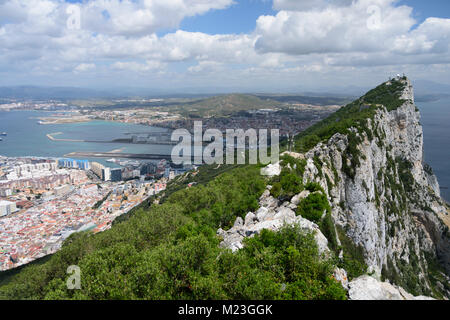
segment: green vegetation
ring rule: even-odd
[[[306,198],[301,201],[297,209],[297,213],[306,219],[307,219],[316,223],[320,221],[322,216],[327,213],[331,211],[331,209],[326,196],[322,193],[312,193]]]
[[[297,150],[301,152],[305,152],[309,150],[319,142],[327,140],[337,133],[346,134],[350,133],[349,129],[353,127],[362,131],[367,131],[367,119],[372,119],[377,109],[381,108],[381,104],[389,111],[393,110],[401,106],[404,101],[400,99],[401,93],[405,86],[403,79],[399,80],[392,80],[390,86],[385,83],[370,91],[360,98],[342,108],[327,118],[323,120],[296,136],[295,142]]]
[[[303,190],[302,180],[299,176],[292,172],[288,169],[285,168],[281,171],[280,176],[276,177],[276,180],[273,180],[273,187],[271,190],[271,194],[275,197],[281,197],[289,198]]]
[[[374,89],[370,90],[369,92],[364,95],[363,99],[365,103],[374,104],[379,104],[383,105],[390,111],[394,110],[401,106],[404,102],[400,97],[402,91],[404,90],[406,77],[404,77],[399,80],[391,80],[390,83],[392,84],[384,83]]]
[[[256,96],[264,100],[268,99],[273,100],[284,103],[295,103],[317,105],[323,106],[334,105],[340,105],[345,104],[353,100],[349,97],[313,97],[307,96],[285,95],[258,95]]]
[[[315,192],[320,191],[320,192],[324,193],[324,191],[322,187],[321,187],[319,183],[313,182],[309,182],[305,185],[305,189],[312,193]]]
[[[415,182],[415,180],[411,172],[412,168],[413,168],[413,164],[405,159],[397,158],[398,168],[399,178],[400,180],[403,184],[404,189],[408,192],[412,192]]]
[[[446,275],[446,271],[442,265],[440,264],[435,256],[429,253],[425,252],[424,255],[428,265],[428,272],[432,290],[432,293],[437,297],[441,299],[443,298],[441,290],[435,290],[439,287],[438,283],[445,288],[442,291],[450,292],[450,284],[447,279],[445,275]]]
[[[334,222],[331,215],[331,208],[327,198],[323,189],[318,183],[310,182],[305,185],[305,189],[311,192],[309,196],[301,201],[297,209],[297,214],[305,218],[318,224],[321,231],[328,240],[330,249],[337,253],[338,248],[336,231]]]
[[[190,185],[200,184],[204,184],[210,181],[216,177],[226,172],[228,172],[236,168],[243,167],[242,165],[219,165],[216,164],[212,165],[205,165],[201,167],[201,169],[195,172],[189,172],[183,175],[177,177],[169,183],[162,197],[162,200],[165,201],[169,196],[175,192],[186,188]]]
[[[326,215],[325,216],[319,223],[319,227],[321,231],[327,239],[329,248],[333,251],[338,255],[338,250],[339,248],[337,240],[337,235],[334,221],[333,220],[331,213],[331,211],[327,211]]]
[[[314,156],[313,160],[314,162],[314,164],[318,170],[318,176],[322,178],[323,177],[322,168],[322,163],[319,157],[318,156]]]
[[[110,196],[111,192],[110,192],[105,196],[101,199],[102,200],[97,201],[93,207],[94,210],[100,208],[102,204],[106,201],[109,196]]]
[[[368,267],[365,262],[364,249],[360,246],[356,245],[346,234],[345,230],[341,226],[336,226],[336,227],[343,251],[343,259],[339,262],[338,266],[345,269],[347,272],[349,280],[356,278],[366,273]]]
[[[279,176],[275,176],[270,183],[272,184],[271,195],[277,198],[289,198],[302,191],[303,187],[302,179],[305,169],[306,164],[306,160],[302,159],[296,159],[288,155],[284,155],[281,159],[282,170]]]
[[[224,116],[228,116],[237,112],[259,109],[279,107],[283,104],[272,99],[264,99],[264,100],[252,95],[240,94],[230,94],[226,95],[216,96],[204,99],[199,99],[165,107],[166,109],[172,112],[178,113],[185,117],[192,118],[209,117],[213,116],[217,117]]]
[[[430,295],[433,293],[426,289],[425,280],[420,278],[419,275],[421,272],[421,268],[419,259],[415,253],[414,250],[410,250],[409,259],[409,263],[395,255],[396,267],[394,264],[393,260],[388,257],[387,261],[387,265],[383,266],[382,271],[382,280],[388,280],[403,288],[412,294],[416,296],[421,295]]]
[[[279,159],[281,160],[281,164],[283,168],[289,167],[294,170],[296,174],[300,177],[304,177],[303,176],[307,162],[305,159],[297,159],[291,156],[285,155],[284,155]]]
[[[26,266],[19,273],[12,276],[0,289],[0,299],[203,299],[345,299],[345,292],[341,285],[331,277],[333,266],[329,261],[320,261],[317,247],[312,234],[306,234],[294,227],[287,227],[277,233],[265,231],[258,236],[246,240],[245,248],[234,254],[218,246],[220,240],[216,235],[217,227],[228,228],[237,217],[257,208],[257,201],[267,183],[260,174],[258,166],[245,166],[219,175],[205,185],[200,184],[173,192],[160,204],[138,209],[123,222],[115,224],[112,229],[95,235],[89,232],[73,234],[66,241],[61,250],[42,263]],[[77,265],[82,269],[81,290],[66,290],[67,267],[71,265]]]

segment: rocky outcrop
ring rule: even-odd
[[[325,258],[329,256],[330,252],[327,239],[320,230],[318,225],[308,220],[296,215],[294,211],[301,198],[308,195],[304,192],[294,197],[291,202],[286,202],[278,206],[278,200],[274,198],[270,195],[270,185],[259,199],[260,208],[255,213],[249,212],[243,220],[241,217],[237,218],[232,228],[226,231],[219,229],[216,233],[224,239],[219,246],[230,249],[234,252],[242,248],[244,238],[253,236],[260,233],[264,229],[276,231],[285,225],[290,225],[297,224],[303,230],[307,232],[313,232],[316,242],[318,246],[319,254]]]
[[[414,296],[406,292],[403,288],[392,285],[387,282],[381,282],[370,276],[364,275],[352,281],[348,284],[348,294],[350,300],[434,300],[433,298],[425,296]]]
[[[345,269],[340,268],[336,267],[333,273],[333,278],[337,281],[341,283],[344,288],[344,289],[348,290],[349,288],[349,282],[347,273]]]
[[[270,177],[272,177],[280,174],[281,170],[280,164],[278,163],[274,163],[276,164],[270,164],[261,170],[261,174]]]

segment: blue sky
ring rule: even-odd
[[[450,21],[450,1],[438,0],[285,0],[181,0],[174,2],[167,0],[88,0],[84,1],[42,0],[0,0],[0,85],[39,84],[106,88],[113,87],[134,87],[180,91],[256,91],[293,92],[313,90],[329,90],[333,88],[371,86],[393,74],[405,72],[412,78],[449,83],[450,55],[449,51]]]
[[[450,2],[445,0],[402,0],[404,1],[399,1],[399,5],[406,5],[411,6],[414,10],[414,15],[421,23],[426,17],[431,17],[450,18]]]
[[[180,28],[187,31],[198,32],[203,32],[211,34],[246,33],[250,33],[255,29],[257,18],[262,15],[272,15],[276,13],[272,8],[272,4],[270,1],[244,0],[236,3],[226,10],[213,11],[204,15],[185,19],[181,24]]]
[[[180,28],[187,31],[198,32],[204,32],[210,34],[247,33],[253,31],[256,25],[256,19],[262,15],[272,15],[277,13],[273,10],[272,1],[266,0],[238,0],[226,10],[222,10],[212,11],[200,16],[190,17],[182,21]],[[414,10],[414,16],[420,24],[428,17],[450,18],[450,1],[446,0],[400,0],[397,5],[406,5],[411,6]],[[82,0],[68,0],[67,3],[82,3]],[[162,34],[169,32],[169,30],[165,30]]]
[[[203,32],[212,34],[219,33],[223,34],[232,33],[247,33],[253,31],[256,26],[256,19],[262,15],[272,15],[276,14],[271,1],[253,0],[242,0],[233,5],[227,10],[212,11],[204,15],[185,19],[180,26],[183,30],[197,32]],[[415,9],[413,16],[421,23],[428,17],[450,18],[450,1],[446,0],[404,0],[398,2],[398,5],[408,5]]]

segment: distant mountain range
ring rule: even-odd
[[[211,92],[212,88],[206,89],[203,94],[197,88],[196,90],[180,89],[178,93],[167,90],[161,90],[154,88],[118,88],[96,89],[73,87],[54,87],[32,86],[5,86],[0,88],[0,99],[40,99],[44,100],[53,99],[63,100],[80,99],[116,98],[133,97],[186,98],[191,98],[210,97],[218,94],[233,93],[231,89],[227,92],[223,92],[224,90],[217,89],[216,93]],[[321,88],[314,91],[302,91],[299,89],[297,93],[287,94],[276,94],[276,92],[252,93],[259,97],[270,96],[271,99],[280,101],[281,97],[308,97],[331,98],[352,98],[360,95],[368,90],[368,87],[346,86],[348,87],[325,88]],[[424,101],[435,100],[444,97],[450,97],[450,85],[426,80],[417,80],[413,82],[415,88],[416,98],[419,101]]]
[[[25,99],[80,99],[97,98],[112,97],[112,92],[100,91],[91,89],[72,87],[50,87],[28,86],[16,86],[12,87],[0,87],[0,98]]]

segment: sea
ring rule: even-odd
[[[424,135],[424,157],[426,162],[432,167],[434,172],[438,179],[441,189],[441,197],[450,203],[450,117],[450,99],[444,99],[432,102],[416,102],[421,114],[421,123],[423,127]]]
[[[0,147],[0,155],[11,157],[27,156],[46,157],[63,157],[69,153],[77,151],[86,151],[109,152],[160,154],[165,155],[170,154],[173,146],[167,145],[136,144],[108,142],[117,139],[131,137],[130,133],[144,133],[167,132],[167,129],[143,125],[117,122],[99,121],[59,124],[38,124],[39,118],[50,116],[56,112],[27,111],[0,111],[0,133],[6,132],[8,136],[1,136]],[[90,142],[52,141],[46,136],[53,133],[59,133],[53,136],[58,139],[67,139],[89,141],[105,141],[103,142]],[[85,160],[96,161],[114,167],[115,165],[101,158],[89,159]]]
[[[163,145],[115,143],[52,141],[45,135],[60,132],[55,138],[64,139],[106,141],[115,139],[131,137],[126,133],[137,133],[164,132],[166,129],[156,127],[116,122],[96,121],[78,123],[39,125],[38,118],[51,116],[52,112],[30,111],[0,111],[0,131],[9,133],[0,143],[0,155],[12,157],[23,156],[58,157],[62,157],[66,154],[77,151],[91,151],[106,152],[117,151],[127,153],[133,153],[170,154],[173,146]],[[433,102],[416,102],[421,114],[421,122],[424,132],[424,153],[425,161],[432,166],[441,187],[441,195],[448,203],[450,200],[450,99],[444,99]],[[100,162],[106,165],[115,166],[104,159],[88,159],[89,160]]]

